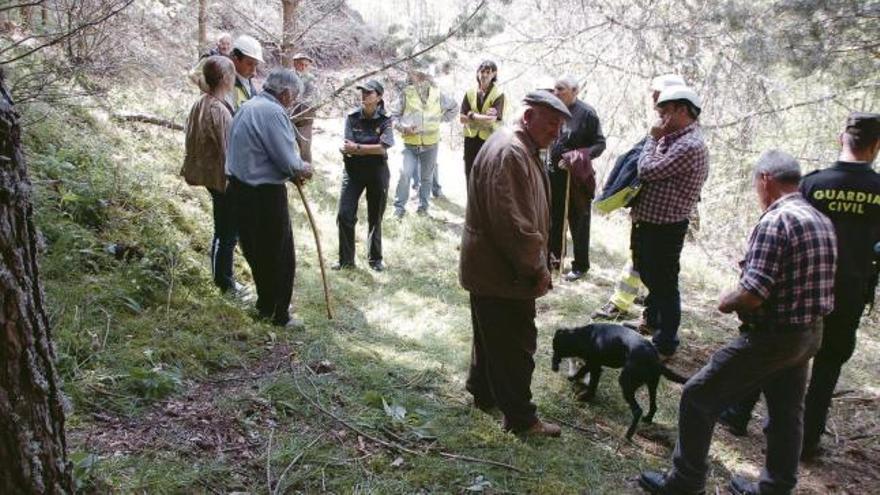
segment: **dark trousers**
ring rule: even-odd
[[[803,446],[808,449],[813,449],[818,445],[826,427],[827,418],[833,395],[843,364],[849,360],[855,350],[857,330],[865,305],[856,289],[862,286],[856,284],[846,284],[847,288],[835,291],[835,309],[824,318],[824,327],[822,345],[813,360],[811,375],[805,401]],[[726,410],[725,415],[729,422],[745,427],[750,419],[753,409],[760,397],[760,391],[756,391]]]
[[[478,137],[464,137],[464,148],[463,155],[466,179],[468,179],[474,162],[478,153],[485,142],[484,140]]]
[[[787,494],[795,487],[803,432],[802,418],[809,359],[817,352],[821,341],[822,326],[821,320],[799,331],[778,333],[756,330],[742,335],[713,354],[709,362],[685,384],[680,401],[678,423],[678,438],[673,457],[673,467],[667,478],[671,488],[687,493],[695,493],[704,490],[708,468],[707,458],[715,425],[722,411],[757,390],[764,389],[768,405],[768,419],[764,430],[766,439],[765,463],[759,484],[762,493]]]
[[[535,364],[533,358],[536,348],[537,331],[534,323],[535,313],[535,299],[523,300],[478,296],[471,293],[470,301],[473,331],[472,357],[466,387],[473,396],[476,404],[483,406],[497,406],[504,414],[504,429],[516,432],[525,431],[537,421],[536,407],[531,401],[530,385]]]
[[[571,266],[573,270],[584,272],[590,269],[589,253],[591,214],[590,202],[592,198],[586,189],[573,181],[570,185],[568,216],[567,220],[572,237],[574,259]],[[551,227],[549,243],[551,258],[561,262],[563,254],[562,250],[563,238],[565,234],[565,204],[568,170],[556,170],[550,172],[551,198]]]
[[[236,210],[240,239],[240,243],[244,256],[250,267],[256,287],[257,295],[256,307],[261,317],[268,318],[276,325],[283,325],[290,320],[289,308],[292,297],[295,269],[295,253],[288,209],[287,192],[285,184],[250,186],[232,178],[229,189]]]
[[[646,317],[648,325],[657,330],[653,338],[653,342],[658,351],[664,354],[673,354],[679,345],[677,334],[681,318],[681,303],[678,282],[680,267],[680,257],[688,224],[686,220],[672,224],[655,224],[644,222],[634,222],[631,231],[631,245],[633,265],[640,275],[642,281],[649,291],[646,300]]]
[[[233,288],[235,284],[233,268],[233,258],[234,250],[238,240],[238,231],[235,219],[234,208],[230,196],[227,194],[208,189],[212,199],[214,230],[210,253],[211,259],[211,266],[214,284],[223,292]]]
[[[366,188],[366,194],[368,217],[368,230],[369,262],[374,263],[382,260],[382,237],[381,228],[382,218],[386,207],[390,175],[387,163],[379,164],[355,164],[346,166],[343,176],[337,221],[339,236],[339,261],[341,265],[355,265],[355,227],[357,220],[358,203],[362,194]]]

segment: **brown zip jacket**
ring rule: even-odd
[[[195,186],[203,186],[218,192],[224,192],[226,188],[225,159],[229,132],[232,121],[232,113],[227,103],[209,94],[205,93],[192,107],[186,123],[185,154],[183,167],[180,172],[188,184]]]
[[[462,238],[460,261],[460,281],[462,286],[475,295],[516,299],[533,299],[544,295],[548,289],[541,281],[549,279],[547,243],[550,221],[550,193],[548,176],[539,158],[537,146],[519,125],[512,129],[502,128],[493,133],[484,144],[475,161],[469,180],[465,228]]]

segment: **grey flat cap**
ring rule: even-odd
[[[542,90],[529,92],[522,101],[528,105],[542,105],[563,114],[567,118],[571,118],[570,112],[564,103],[557,97],[548,91]]]
[[[293,56],[292,60],[297,60],[304,59],[310,61],[308,62],[314,63],[314,61],[310,56],[303,52],[298,52]]]

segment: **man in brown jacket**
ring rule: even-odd
[[[460,266],[460,283],[470,294],[473,335],[472,359],[466,388],[473,395],[475,407],[488,411],[497,406],[504,414],[504,429],[517,433],[554,436],[561,434],[559,426],[541,421],[536,417],[536,407],[531,402],[530,384],[534,365],[533,355],[536,348],[535,299],[547,293],[551,285],[547,250],[550,219],[549,204],[549,181],[537,150],[548,147],[557,136],[564,121],[571,117],[568,109],[558,98],[546,91],[535,91],[525,96],[526,111],[514,129],[500,129],[491,135],[477,156],[469,179],[465,229],[462,239]]]

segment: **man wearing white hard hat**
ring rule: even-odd
[[[608,301],[604,306],[593,313],[593,318],[614,319],[626,316],[634,304],[635,300],[643,286],[640,275],[630,262],[622,270],[614,292]],[[620,156],[609,174],[597,202],[607,201],[610,205],[614,200],[613,196],[626,187],[638,182],[637,171],[638,161],[647,138],[643,138],[628,151]],[[651,82],[650,88],[652,100],[655,105],[662,90],[668,87],[679,86],[686,86],[685,82],[680,75],[668,74],[655,77]],[[614,207],[625,206],[631,206],[632,198]]]
[[[655,329],[652,340],[662,360],[667,360],[676,352],[679,343],[677,335],[681,317],[681,304],[678,283],[681,253],[691,214],[699,199],[703,185],[708,175],[708,153],[698,121],[701,110],[701,102],[694,90],[686,86],[670,86],[662,90],[658,96],[655,108],[659,118],[650,130],[638,161],[638,178],[642,186],[631,212],[632,225],[631,246],[633,264],[649,292],[646,301],[645,318],[648,327]]]
[[[241,35],[234,42],[231,57],[236,69],[236,80],[231,103],[235,111],[246,101],[252,98],[256,93],[256,89],[253,84],[252,79],[256,74],[257,66],[264,62],[262,52],[261,44],[253,37],[246,35]]]

